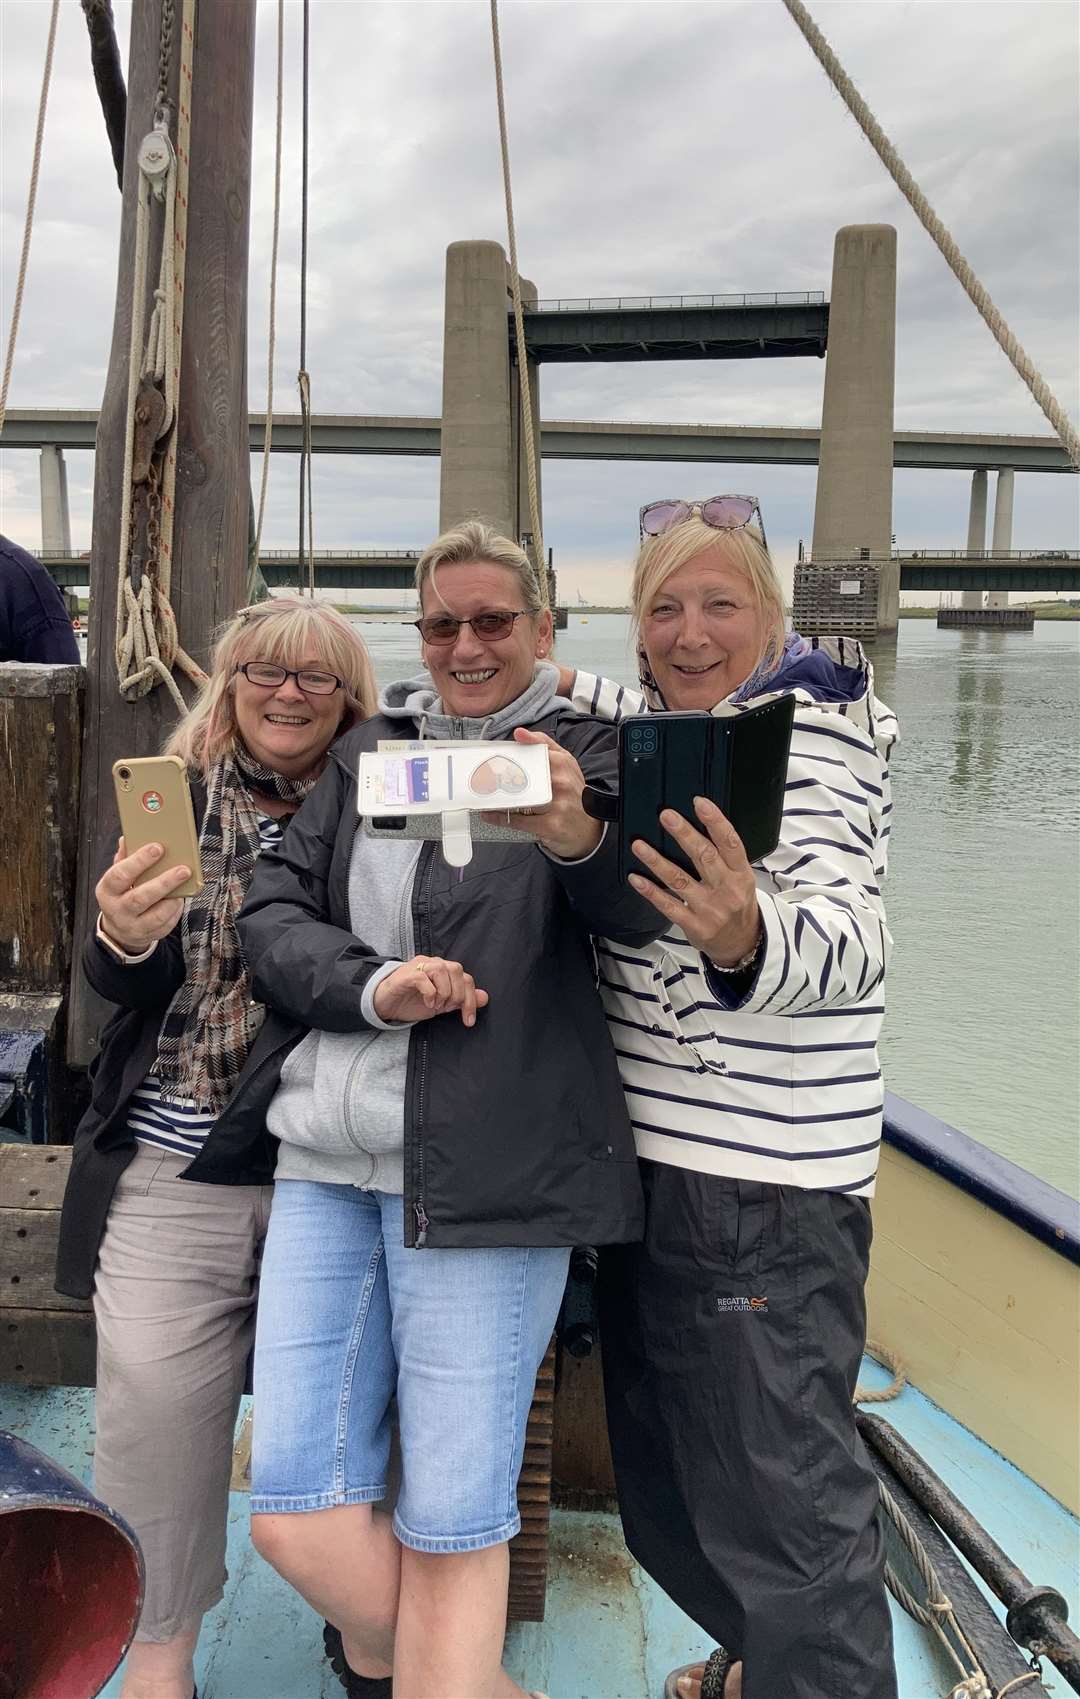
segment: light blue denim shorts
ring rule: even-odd
[[[401,1197],[338,1184],[281,1179],[275,1191],[261,1272],[255,1358],[251,1510],[253,1514],[302,1512],[381,1500],[386,1494],[391,1402],[397,1396],[403,1475],[393,1521],[396,1536],[407,1547],[434,1553],[475,1550],[510,1540],[520,1529],[516,1492],[536,1374],[555,1324],[568,1270],[568,1248],[405,1249]]]

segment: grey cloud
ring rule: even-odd
[[[543,295],[829,288],[833,234],[844,223],[885,220],[899,229],[897,426],[1045,432],[1045,423],[778,5],[530,1],[501,8],[520,261]],[[444,246],[457,238],[505,235],[486,5],[317,0],[312,9],[312,103],[308,362],[316,407],[328,411],[428,413],[440,409]],[[815,0],[814,14],[1025,345],[1073,408],[1077,386],[1078,24],[1072,8],[1035,1],[975,7],[946,0],[856,7]],[[28,295],[11,405],[97,405],[112,329],[119,200],[89,74],[85,27],[74,5],[62,16]],[[545,416],[815,424],[820,415],[823,363],[805,360],[543,368]],[[545,464],[545,528],[561,560],[618,576],[632,548],[637,503],[658,490],[750,483],[762,496],[778,554],[787,559],[813,520],[812,469]],[[432,461],[345,460],[316,462],[316,542],[414,544],[437,524],[437,468]],[[45,24],[36,0],[0,0],[5,92],[0,170],[0,266],[7,320],[22,217]],[[263,406],[273,163],[274,8],[259,8],[249,327],[251,405]],[[278,409],[294,410],[298,348],[299,8],[287,8],[286,122],[276,390]],[[895,482],[896,528],[906,542],[963,542],[968,484],[963,475],[900,473]],[[1065,543],[1075,534],[1075,484],[1033,476],[1017,481],[1016,542]],[[4,455],[4,524],[36,541],[37,468],[32,456]],[[265,540],[289,544],[295,531],[296,465],[274,456]],[[90,456],[70,456],[73,520],[88,536]],[[130,11],[116,7],[123,42]]]

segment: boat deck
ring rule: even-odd
[[[705,1636],[638,1570],[622,1544],[617,1517],[556,1510],[552,1517],[550,1578],[546,1622],[514,1625],[508,1634],[506,1663],[516,1679],[557,1699],[661,1699],[666,1671],[710,1650]],[[201,1699],[338,1699],[342,1690],[321,1657],[321,1622],[254,1552],[248,1540],[246,1495],[232,1494],[229,1543],[230,1578],[224,1599],[208,1620],[198,1654],[198,1683]],[[1066,1510],[1001,1457],[910,1386],[882,1411],[919,1451],[1035,1583],[1056,1586],[1070,1602],[1070,1618],[1080,1618],[1080,1525]],[[0,1425],[34,1444],[89,1483],[93,1443],[93,1393],[87,1389],[0,1388]],[[893,1605],[901,1699],[930,1699],[947,1694],[956,1677],[917,1626]],[[1049,1692],[1066,1699],[1068,1684],[1047,1664],[1044,1679]],[[866,1363],[863,1384],[883,1385],[888,1377],[876,1364]],[[120,1694],[119,1674],[104,1691],[108,1699]]]

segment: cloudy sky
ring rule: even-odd
[[[1049,427],[838,99],[778,0],[503,1],[501,12],[519,255],[542,296],[829,289],[834,231],[846,223],[888,221],[899,229],[896,428],[1044,434]],[[488,14],[485,0],[312,0],[309,363],[317,412],[439,413],[444,249],[456,238],[505,238]],[[1080,412],[1077,296],[1080,256],[1080,8],[1071,0],[811,0],[818,22],[1016,333],[1075,419]],[[112,318],[120,201],[90,74],[87,35],[77,0],[63,0],[29,278],[9,406],[97,407],[103,388]],[[778,558],[785,567],[812,526],[815,469],[546,462],[545,525],[565,592],[621,599],[641,500],[751,487],[760,495]],[[543,417],[812,425],[819,422],[824,363],[804,360],[543,367]],[[327,456],[315,462],[316,547],[422,545],[437,528],[436,461]],[[1,0],[0,275],[4,335],[10,318],[48,16],[48,0]],[[264,405],[272,196],[276,6],[260,0],[250,298],[251,407]],[[296,410],[299,219],[299,4],[286,8],[286,148],[275,384],[278,411]],[[895,475],[894,529],[903,546],[965,545],[968,474],[904,472]],[[1077,479],[1018,475],[1013,547],[1077,546]],[[37,455],[0,454],[2,529],[32,547],[40,542]],[[265,544],[295,540],[296,462],[273,456]],[[68,455],[74,544],[89,544],[92,456]],[[125,53],[131,7],[116,1],[118,33]]]

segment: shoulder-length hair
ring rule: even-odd
[[[344,703],[339,733],[376,712],[377,692],[370,656],[360,635],[340,613],[326,604],[295,596],[280,596],[243,608],[217,633],[207,681],[189,711],[165,743],[163,753],[180,755],[189,770],[204,778],[231,747],[237,734],[233,682],[237,667],[255,660],[271,661],[293,669],[305,664],[330,671],[344,681]]]
[[[658,536],[645,536],[635,560],[631,593],[631,608],[637,642],[641,642],[641,626],[653,599],[670,575],[702,553],[715,553],[719,562],[734,568],[745,574],[761,623],[763,645],[760,659],[775,667],[783,655],[785,624],[782,586],[760,530],[748,527],[723,531],[709,526],[699,517],[694,515]]]

